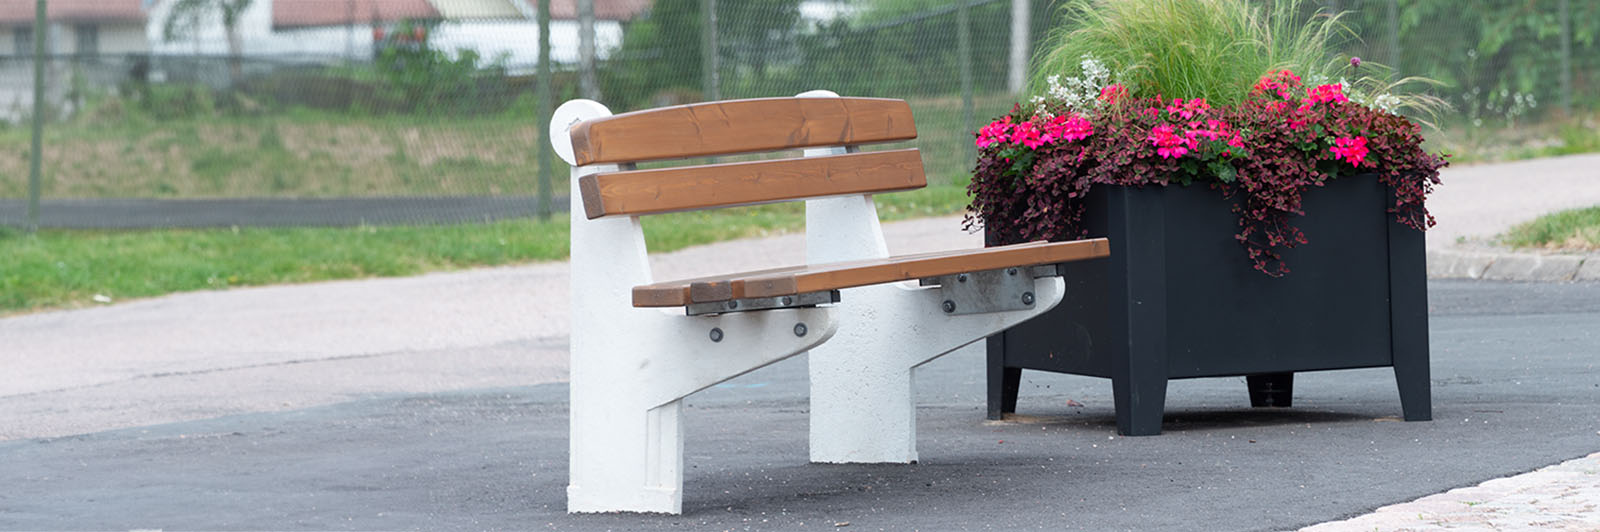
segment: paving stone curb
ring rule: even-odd
[[[1520,475],[1500,478],[1403,503],[1382,507],[1372,513],[1346,520],[1325,523],[1301,529],[1302,532],[1409,531],[1414,532],[1456,530],[1542,530],[1584,532],[1600,530],[1600,453],[1596,453]]]
[[[1600,281],[1600,254],[1552,254],[1524,253],[1493,249],[1480,249],[1434,248],[1427,250],[1428,277],[1439,279],[1457,278],[1517,281]]]

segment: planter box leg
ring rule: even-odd
[[[1252,407],[1290,407],[1292,403],[1293,372],[1251,375],[1246,377],[1250,400]]]
[[[1118,433],[1125,436],[1152,436],[1161,434],[1167,379],[1164,373],[1165,367],[1158,371],[1137,371],[1113,377],[1113,387]]]
[[[1005,333],[1000,333],[987,338],[988,398],[988,408],[987,417],[991,420],[1003,419],[1004,414],[1015,412],[1019,392],[1021,368],[1013,368],[1004,366],[1005,342]]]
[[[1391,219],[1388,225],[1390,283],[1391,347],[1394,369],[1405,421],[1428,421],[1432,419],[1428,335],[1428,312],[1424,234]]]
[[[1112,337],[1116,349],[1124,350],[1125,356],[1112,371],[1113,391],[1119,433],[1129,436],[1160,435],[1168,376],[1166,253],[1164,210],[1158,194],[1134,194],[1126,187],[1120,187],[1109,199],[1113,212],[1120,212],[1125,218],[1109,234],[1112,244],[1111,268],[1113,280],[1109,287]],[[1135,246],[1124,244],[1118,247],[1118,242],[1141,242],[1149,245]]]

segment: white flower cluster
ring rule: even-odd
[[[1388,113],[1394,114],[1401,102],[1400,98],[1390,93],[1385,92],[1373,98],[1370,103],[1369,107]]]
[[[1101,105],[1099,98],[1102,88],[1108,86],[1110,81],[1110,71],[1091,55],[1085,53],[1080,64],[1082,76],[1062,79],[1061,75],[1052,75],[1047,78],[1048,87],[1045,94],[1036,96],[1031,100],[1036,106],[1036,115],[1050,116],[1047,104],[1053,101],[1071,112],[1086,114]]]

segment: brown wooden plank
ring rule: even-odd
[[[1105,238],[1052,243],[1039,242],[1000,247],[928,253],[869,260],[782,268],[652,284],[633,288],[633,298],[635,307],[663,307],[682,306],[694,302],[705,302],[758,297],[771,297],[904,281],[986,270],[1077,261],[1109,256],[1109,243]],[[694,293],[690,287],[698,283],[717,286],[719,290]]]
[[[917,137],[911,110],[904,100],[873,98],[763,98],[700,103],[638,111],[580,122],[570,130],[575,158],[579,165],[618,162],[633,162],[827,146],[852,145],[909,140]]]
[[[889,260],[879,264],[857,266],[827,265],[811,268],[794,276],[794,293],[829,290],[1011,267],[1076,261],[1109,256],[1109,244],[1105,238],[1054,243],[1045,246],[984,248],[962,256],[904,260]],[[749,283],[762,281],[762,278],[746,279],[745,297],[768,297],[781,294],[752,289]],[[784,283],[778,283],[775,287],[783,287]]]
[[[637,307],[666,307],[681,306],[697,302],[711,302],[745,298],[745,284],[734,280],[742,279],[779,276],[807,271],[808,265],[798,265],[753,271],[720,274],[661,282],[633,287],[632,292],[633,305]],[[957,256],[972,253],[974,249],[961,249],[929,252],[897,256],[893,259],[902,261]],[[1012,245],[1016,248],[1051,245],[1046,240]],[[840,264],[865,265],[874,264],[886,259],[849,262]]]
[[[788,159],[616,172],[584,176],[578,182],[587,218],[593,219],[605,216],[655,214],[678,211],[727,207],[848,194],[878,193],[922,188],[926,182],[919,151],[908,149]]]

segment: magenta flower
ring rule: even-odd
[[[1186,102],[1180,98],[1172,101],[1166,108],[1170,116],[1180,117],[1185,120],[1189,120],[1199,115],[1203,115],[1210,110],[1210,107],[1203,98],[1192,99]]]
[[[1359,166],[1364,160],[1369,151],[1367,147],[1368,138],[1364,137],[1340,137],[1335,139],[1335,145],[1329,149],[1335,154],[1336,158],[1344,160],[1355,166]]]
[[[1099,99],[1104,102],[1113,104],[1128,96],[1129,93],[1126,87],[1120,84],[1111,84],[1101,89]]]
[[[1043,137],[1044,131],[1031,122],[1022,122],[1017,124],[1012,131],[1010,139],[1012,143],[1023,145],[1031,149],[1035,149],[1047,143]]]
[[[1058,116],[1051,119],[1045,126],[1047,142],[1064,141],[1071,142],[1086,138],[1093,134],[1094,130],[1092,123],[1086,118],[1075,115],[1069,116]]]
[[[1307,104],[1316,103],[1320,103],[1333,101],[1342,102],[1349,101],[1345,94],[1344,96],[1341,84],[1325,84],[1313,88],[1309,93],[1307,100]]]
[[[1174,126],[1167,124],[1161,124],[1152,129],[1148,139],[1152,144],[1156,146],[1158,155],[1164,158],[1176,158],[1187,154],[1194,140],[1176,134]]]
[[[991,123],[980,130],[977,136],[976,145],[979,147],[987,147],[994,144],[1005,142],[1008,138],[1013,128],[1011,116],[1007,116],[1002,119]]]

